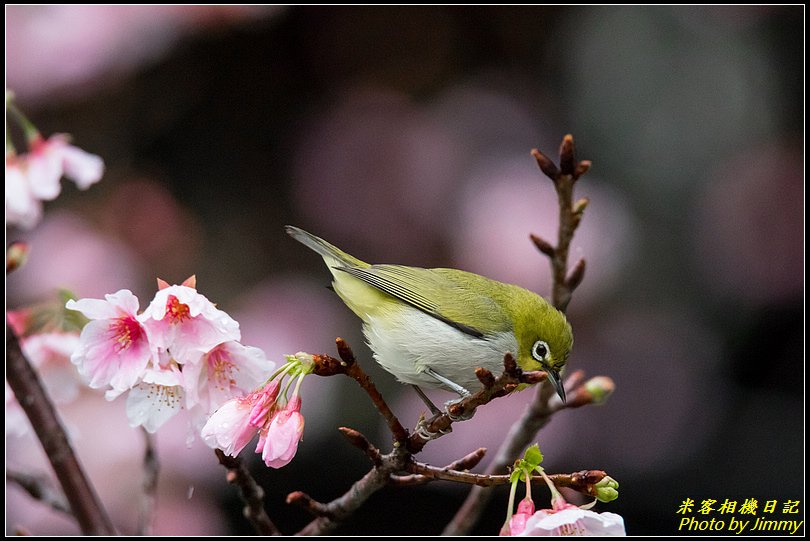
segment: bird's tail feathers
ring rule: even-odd
[[[338,248],[324,240],[304,230],[294,226],[288,225],[285,228],[286,232],[293,238],[311,249],[323,257],[329,266],[364,267],[368,267],[368,264],[344,252]]]

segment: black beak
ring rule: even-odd
[[[548,382],[549,380],[564,404],[566,402],[565,391],[560,375],[559,371],[548,369],[546,372],[548,376]]]

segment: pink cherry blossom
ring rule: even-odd
[[[142,380],[129,391],[126,404],[127,416],[132,427],[143,426],[147,432],[153,433],[183,408],[185,400],[185,392],[183,384],[183,376],[176,364],[172,364],[167,368],[148,369],[144,374]],[[107,394],[109,398],[113,394]]]
[[[595,502],[587,506],[579,507],[567,502],[542,469],[540,472],[552,494],[552,509],[542,509],[533,514],[525,523],[525,528],[518,534],[512,535],[527,536],[626,536],[623,518],[616,514],[607,512],[603,513],[594,512],[589,509]]]
[[[30,426],[28,419],[17,400],[13,391],[7,382],[5,382],[5,433],[7,437],[10,436],[21,437],[28,433]]]
[[[139,317],[149,335],[150,340],[156,347],[171,351],[174,358],[182,364],[199,358],[199,354],[209,351],[219,344],[240,339],[239,324],[226,313],[218,309],[204,296],[195,289],[184,285],[173,285],[159,290],[150,304]]]
[[[207,445],[213,448],[218,448],[230,456],[236,456],[251,440],[258,430],[268,425],[275,410],[275,403],[279,393],[281,380],[276,379],[258,390],[244,397],[238,397],[228,401],[210,417],[201,432],[201,436]]]
[[[185,364],[183,370],[186,384],[187,400],[187,407],[191,408],[199,405],[206,417],[232,398],[246,394],[268,379],[275,365],[267,359],[263,351],[258,348],[245,346],[236,341],[230,341],[218,345],[202,355],[199,360]]]
[[[80,340],[78,332],[46,332],[31,335],[20,339],[21,349],[31,363],[35,367],[49,394],[57,403],[66,404],[72,402],[78,395],[80,390],[84,383],[76,368],[71,362],[71,355],[79,348]]]
[[[22,158],[13,154],[6,157],[5,176],[6,187],[5,185],[6,198],[5,203],[6,223],[20,226],[26,229],[30,229],[40,221],[42,216],[42,205],[40,199],[33,194],[28,180],[28,169],[26,161]]]
[[[527,536],[626,536],[623,518],[619,515],[610,512],[600,513],[583,509],[571,504],[565,504],[565,508],[557,509],[545,509],[537,511],[526,521],[524,530],[516,535]]]
[[[69,144],[69,137],[64,134],[55,134],[46,140],[39,137],[30,142],[30,147],[28,156],[29,166],[29,177],[31,184],[32,192],[40,198],[46,200],[52,200],[59,195],[61,188],[59,181],[63,175],[75,182],[80,189],[85,189],[100,180],[104,172],[104,164],[102,159],[75,146]]]
[[[299,441],[302,439],[304,426],[304,417],[300,414],[301,400],[299,396],[293,396],[284,409],[278,412],[273,418],[266,430],[260,432],[260,437],[255,453],[261,453],[266,466],[274,468],[280,468],[288,464],[296,453]]]
[[[526,522],[535,513],[535,507],[532,499],[528,497],[519,502],[517,511],[510,520],[509,525],[509,531],[508,535],[515,536],[520,534],[525,530]]]
[[[66,303],[66,308],[79,311],[91,320],[81,332],[79,345],[71,357],[71,361],[78,366],[80,374],[88,378],[90,387],[98,388],[110,384],[115,391],[122,392],[136,385],[143,376],[153,352],[145,329],[137,319],[138,299],[129,290],[123,289],[113,294],[104,295],[106,300],[92,299],[71,300]]]

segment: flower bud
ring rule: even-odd
[[[607,476],[594,485],[594,496],[600,501],[606,503],[614,500],[618,498],[618,489],[619,485],[617,481],[609,476]]]
[[[599,376],[592,378],[585,383],[585,387],[592,398],[591,402],[596,405],[604,404],[615,389],[615,384],[611,378],[604,376]]]

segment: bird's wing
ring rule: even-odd
[[[383,292],[424,312],[473,337],[484,338],[486,333],[481,328],[494,332],[507,330],[508,320],[504,315],[502,310],[493,300],[470,289],[443,271],[396,265],[373,265],[367,268],[347,267],[338,267],[338,269],[355,277]],[[467,274],[460,271],[454,271],[459,274]]]

